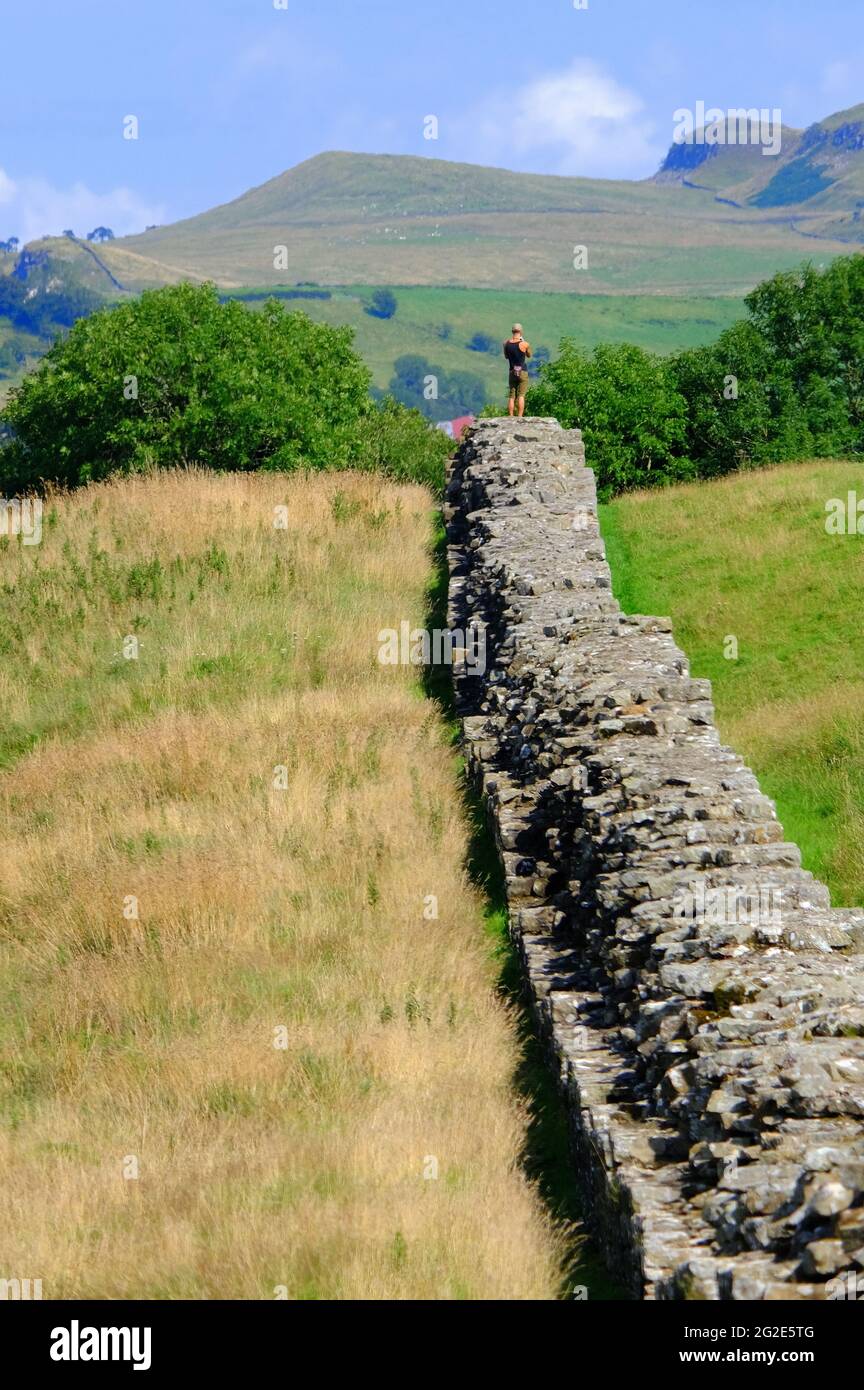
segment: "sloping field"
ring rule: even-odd
[[[212,279],[225,288],[302,281],[535,290],[599,294],[742,295],[763,278],[809,257],[825,261],[858,245],[858,225],[833,226],[844,214],[805,204],[762,209],[719,201],[714,189],[651,181],[620,181],[525,174],[420,157],[325,152],[219,206],[187,219],[112,242],[98,249],[102,261],[129,290],[140,290],[186,277]],[[587,247],[587,262],[574,269],[575,247]],[[763,158],[766,179],[774,161]],[[276,247],[286,247],[287,257],[277,257]],[[843,200],[843,208],[855,205],[851,195]]]
[[[403,286],[393,286],[399,307],[393,318],[382,320],[365,312],[375,288],[369,285],[332,287],[330,299],[284,300],[286,309],[300,309],[317,322],[353,327],[357,349],[372,372],[375,386],[388,388],[398,356],[418,353],[445,372],[468,371],[483,379],[492,400],[506,392],[507,374],[499,346],[517,317],[524,322],[532,344],[547,347],[554,355],[564,335],[591,349],[598,343],[626,340],[650,350],[670,352],[709,343],[745,313],[743,302],[730,296],[714,296],[598,295]],[[1,367],[4,346],[23,337],[0,317],[0,405],[24,374],[24,367],[11,366],[5,376]],[[226,292],[247,302],[253,310],[262,307],[267,294],[278,294],[286,287],[256,286]],[[497,345],[495,354],[471,350],[467,345],[477,333],[487,333]],[[48,346],[48,340],[32,339],[30,367]],[[79,263],[62,260],[59,267],[71,276]]]
[[[483,936],[483,905],[464,875],[467,834],[447,731],[411,669],[377,663],[379,629],[421,623],[430,568],[431,499],[425,491],[352,475],[222,477],[190,471],[104,484],[51,504],[41,546],[2,543],[0,791],[0,1161],[4,1173],[0,1265],[4,1275],[42,1279],[44,1298],[538,1299],[557,1295],[562,1243],[518,1165],[527,1121],[511,1090],[518,1054],[512,1021],[495,994],[495,968]]]
[[[351,281],[376,285],[406,284],[590,293],[652,293],[676,295],[743,295],[762,279],[810,258],[826,261],[857,248],[831,237],[821,224],[810,238],[808,217],[719,208],[712,194],[695,190],[675,191],[664,203],[662,187],[656,205],[619,207],[612,203],[564,214],[555,212],[454,214],[444,217],[380,215],[363,221],[334,223],[313,218],[231,228],[197,228],[194,220],[172,228],[123,239],[103,249],[103,260],[128,289],[139,290],[186,278],[211,279],[223,287],[313,280],[325,285]],[[274,268],[275,247],[288,247],[287,267]],[[575,249],[587,247],[587,268],[574,269]]]
[[[393,374],[395,360],[403,354],[420,354],[447,372],[468,371],[482,378],[493,400],[507,394],[507,367],[500,348],[515,319],[522,321],[534,349],[545,345],[556,356],[561,339],[568,335],[589,349],[601,342],[628,341],[652,351],[670,352],[707,344],[746,313],[743,302],[733,298],[590,295],[500,291],[457,288],[393,287],[398,306],[395,316],[384,321],[365,312],[373,291],[371,285],[335,289],[330,300],[286,301],[286,309],[298,307],[315,321],[354,328],[356,348],[372,371],[376,386],[386,389]],[[492,337],[495,353],[472,350],[466,345],[480,332]]]
[[[864,905],[864,738],[860,715],[864,694],[864,536],[826,532],[826,503],[860,489],[860,464],[821,461],[790,465],[656,492],[631,494],[600,510],[617,597],[626,611],[671,615],[677,641],[690,657],[693,674],[712,679],[720,732],[754,768],[766,793],[774,798],[788,838],[801,845],[805,865],[829,885],[835,906]]]

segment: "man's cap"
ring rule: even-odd
[[[513,325],[512,332],[515,333],[520,333],[523,331],[522,326],[519,322]]]

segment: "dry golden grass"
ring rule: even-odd
[[[181,1298],[542,1299],[556,1296],[563,1244],[518,1165],[527,1120],[511,1089],[517,1051],[512,1020],[496,995],[480,900],[465,878],[466,830],[446,728],[411,671],[377,664],[378,629],[422,621],[431,523],[428,493],[354,475],[220,477],[191,472],[109,483],[55,503],[41,547],[0,551],[11,624],[4,637],[0,689],[5,731],[0,776],[0,1159],[3,1175],[0,1277],[42,1278],[45,1298]],[[138,660],[122,657],[124,638],[140,637]],[[287,505],[287,530],[273,529],[274,507]],[[423,917],[430,894],[438,898],[438,919]]]

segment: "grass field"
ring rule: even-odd
[[[222,286],[314,280],[324,283],[449,285],[604,294],[636,293],[741,295],[765,277],[809,257],[828,259],[860,245],[860,229],[851,219],[859,184],[841,193],[835,214],[821,205],[764,209],[719,203],[714,191],[667,182],[574,178],[519,173],[421,157],[376,155],[328,151],[201,215],[109,243],[99,253],[116,278],[133,290],[187,276],[213,279]],[[276,269],[276,246],[286,246],[290,275]],[[588,266],[574,270],[574,247],[588,248]],[[747,177],[753,165],[745,159],[745,166],[730,178]],[[763,159],[758,167],[765,182],[772,161]]]
[[[108,483],[50,503],[41,546],[0,543],[5,616],[0,642],[0,1038],[0,1160],[4,1174],[0,1269],[5,1277],[42,1278],[44,1298],[539,1299],[557,1296],[567,1235],[547,1214],[520,1163],[529,1119],[513,1087],[519,1056],[514,1018],[499,997],[483,899],[465,875],[469,832],[447,726],[412,669],[378,664],[378,630],[423,619],[430,573],[431,499],[424,490],[348,475],[231,477],[190,472]]]
[[[616,594],[626,611],[672,616],[676,638],[690,658],[694,675],[711,677],[722,736],[751,763],[767,793],[775,800],[787,835],[802,847],[805,865],[829,885],[835,905],[864,904],[864,737],[860,716],[864,693],[864,536],[827,534],[825,503],[860,488],[860,464],[817,461],[736,475],[718,481],[623,497],[600,510]]]
[[[559,213],[478,212],[438,217],[383,215],[372,221],[325,223],[287,219],[223,230],[198,227],[191,221],[160,232],[119,240],[102,249],[105,262],[123,284],[134,291],[184,278],[212,279],[225,288],[284,281],[285,272],[273,269],[275,245],[289,248],[289,278],[294,282],[314,280],[330,286],[350,282],[383,285],[506,287],[512,292],[541,289],[563,293],[743,296],[761,280],[810,258],[823,263],[860,247],[833,237],[821,218],[812,234],[807,214],[787,215],[720,208],[710,193],[647,188],[647,206],[641,206],[641,185],[638,192],[614,203],[604,189],[603,205]],[[575,247],[587,247],[588,268],[574,270]]]
[[[331,300],[286,301],[286,308],[298,307],[318,322],[351,325],[358,350],[372,371],[376,386],[387,388],[396,358],[404,354],[419,354],[446,371],[471,371],[482,378],[493,400],[503,390],[506,397],[506,365],[498,350],[495,356],[466,347],[476,332],[485,333],[501,343],[518,318],[535,348],[545,344],[555,356],[562,337],[569,335],[589,349],[601,342],[627,341],[657,352],[670,352],[711,342],[729,325],[746,314],[742,300],[732,298],[595,295],[425,287],[392,287],[399,306],[393,319],[378,320],[365,312],[374,288],[360,285],[335,289]],[[260,290],[231,292],[240,296]],[[441,328],[449,329],[448,337],[441,337]]]
[[[500,356],[471,350],[466,346],[476,332],[485,333],[502,342],[516,318],[521,319],[534,346],[546,345],[555,356],[561,339],[567,334],[589,349],[601,342],[627,341],[662,354],[708,343],[746,312],[742,300],[730,297],[684,297],[641,295],[597,295],[487,290],[456,287],[393,287],[398,303],[397,314],[390,320],[377,319],[364,312],[373,294],[373,286],[358,285],[334,288],[330,300],[285,300],[285,309],[299,308],[317,322],[353,327],[358,351],[372,371],[374,384],[386,390],[398,356],[418,353],[445,372],[470,371],[482,379],[492,400],[506,390],[506,366]],[[227,292],[233,297],[246,298],[253,310],[264,301],[247,297],[273,292],[271,287],[250,287]],[[0,406],[23,372],[8,381],[0,380]],[[0,348],[14,330],[0,318]]]

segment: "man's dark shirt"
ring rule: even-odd
[[[521,348],[518,342],[508,340],[504,345],[504,352],[511,367],[524,367],[526,360],[526,354]]]

